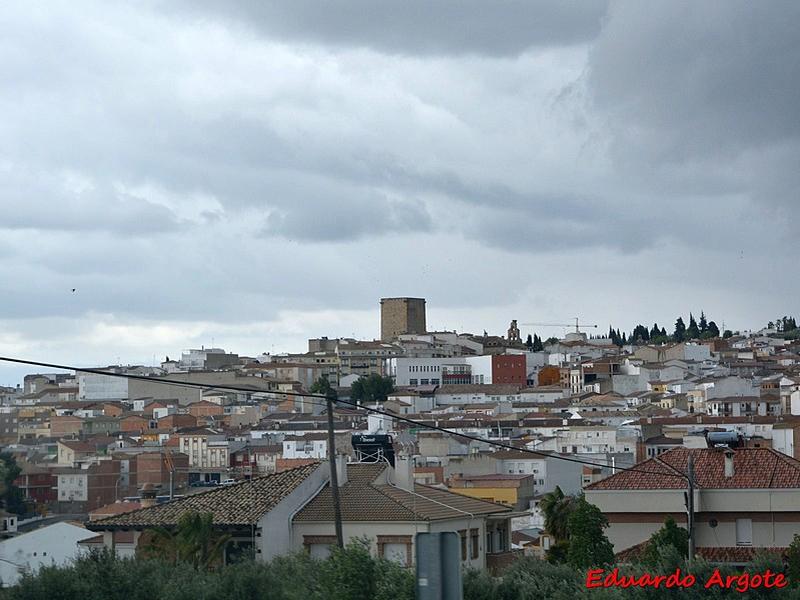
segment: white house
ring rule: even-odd
[[[36,573],[42,566],[53,565],[62,565],[76,558],[81,552],[78,542],[94,537],[94,533],[81,526],[66,522],[59,522],[4,540],[0,542],[0,579],[3,586],[14,586],[24,572]]]
[[[325,459],[327,456],[327,435],[324,433],[317,433],[313,434],[306,434],[302,436],[288,436],[282,441],[283,448],[282,457],[286,459]]]
[[[512,450],[502,450],[488,455],[500,461],[499,471],[504,474],[516,474],[535,475],[534,487],[536,495],[552,492],[558,485],[565,494],[578,494],[581,490],[583,465],[575,462],[560,460],[557,453],[538,455],[527,452]]]
[[[79,373],[77,377],[79,390],[78,396],[80,400],[92,401],[103,400],[118,400],[127,399],[129,394],[128,379],[121,377],[91,373]]]
[[[394,381],[395,386],[399,387],[437,385],[452,383],[471,383],[469,367],[463,357],[439,358],[419,358],[399,357],[384,359],[385,370]],[[455,375],[461,373],[460,379]]]

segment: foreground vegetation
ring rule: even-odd
[[[47,567],[34,576],[24,576],[18,586],[0,591],[0,600],[303,600],[412,600],[414,596],[414,573],[392,563],[372,557],[363,544],[353,544],[324,561],[317,561],[304,554],[278,558],[268,563],[246,562],[210,569],[180,561],[176,563],[154,558],[116,559],[106,552],[80,559],[70,567]],[[688,590],[640,589],[586,589],[586,571],[529,558],[518,561],[499,578],[483,572],[469,571],[464,574],[464,600],[579,600],[591,598],[645,600],[680,596],[683,600],[698,598],[779,598],[800,599],[800,589],[795,586],[779,590],[758,591],[741,594],[734,591],[704,590],[701,583]],[[668,573],[678,566],[687,569],[675,553],[666,551],[657,565],[627,569],[626,573],[640,574],[646,571]],[[708,564],[697,563],[691,570],[700,582],[706,581],[714,569]],[[780,571],[782,566],[765,558],[752,567],[753,572],[769,568]]]

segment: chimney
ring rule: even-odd
[[[395,485],[400,488],[409,491],[414,491],[413,460],[411,456],[403,453],[395,456],[395,462],[394,473]]]
[[[148,482],[144,484],[140,492],[141,499],[140,503],[142,508],[152,507],[156,505],[156,499],[157,491],[154,485]]]
[[[344,454],[337,454],[335,462],[336,466],[336,470],[337,480],[338,486],[341,487],[347,483],[348,479],[348,474],[347,463],[348,457]]]
[[[730,478],[734,476],[734,451],[727,447],[724,451],[724,473],[726,478]]]

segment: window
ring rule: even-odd
[[[407,555],[406,544],[400,543],[387,543],[383,545],[383,558],[402,565],[405,565],[407,561]]]
[[[737,546],[752,546],[752,519],[736,519],[736,542]]]
[[[336,543],[336,536],[330,536],[320,535],[318,536],[303,536],[303,544],[309,553],[311,557],[323,560],[329,557],[332,548]]]
[[[386,536],[378,535],[376,539],[379,556],[402,566],[411,566],[412,546],[412,537],[407,535]]]
[[[460,536],[461,550],[461,560],[466,562],[467,558],[467,531],[463,530],[458,531]]]
[[[331,544],[310,544],[309,547],[309,553],[311,557],[316,559],[321,560],[327,559],[330,555],[331,551]]]
[[[479,554],[479,529],[470,529],[470,558],[474,560],[478,558]]]

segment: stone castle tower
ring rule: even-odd
[[[406,334],[426,334],[426,300],[421,298],[398,297],[400,298],[384,298],[380,299],[381,309],[381,341],[390,341],[399,335]]]

